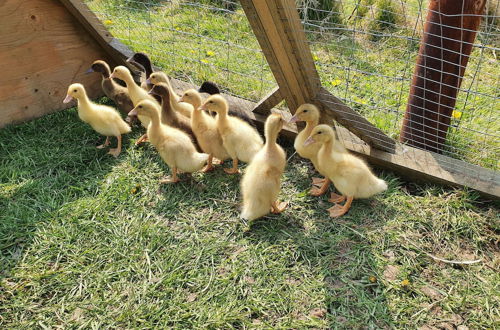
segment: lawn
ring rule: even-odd
[[[228,176],[219,168],[215,173],[194,175],[192,181],[159,187],[158,179],[169,172],[151,145],[135,148],[132,143],[142,134],[137,128],[124,139],[124,151],[117,160],[94,147],[103,140],[77,117],[74,108],[21,125],[4,128],[0,133],[0,327],[6,329],[23,328],[149,328],[154,326],[165,328],[365,328],[434,326],[448,329],[460,325],[472,328],[494,328],[499,316],[499,207],[478,198],[476,193],[404,182],[389,172],[376,172],[390,183],[388,192],[370,200],[356,201],[348,214],[338,220],[327,217],[328,197],[314,198],[307,195],[312,168],[309,163],[294,155],[289,143],[282,142],[291,158],[285,173],[281,198],[291,203],[289,209],[281,215],[267,217],[247,226],[238,219],[239,176]],[[482,260],[470,266],[436,262],[428,254],[451,260]]]
[[[294,154],[290,141],[280,141],[290,157],[283,180],[281,198],[291,204],[283,214],[266,217],[249,225],[239,220],[239,176],[227,176],[220,168],[209,174],[195,173],[192,179],[175,185],[159,185],[157,180],[170,173],[151,145],[133,146],[142,132],[137,128],[124,138],[124,151],[117,159],[94,147],[104,140],[87,125],[80,121],[74,108],[16,126],[0,129],[0,329],[36,328],[204,328],[355,329],[359,328],[490,329],[497,327],[500,317],[500,218],[499,205],[479,197],[475,192],[404,181],[391,172],[375,171],[389,183],[389,190],[373,199],[356,201],[347,215],[339,219],[329,219],[327,195],[316,199],[307,194],[313,170],[311,164]],[[207,79],[219,82],[226,92],[257,101],[276,85],[242,10],[232,14],[161,0],[147,12],[135,0],[89,1],[111,31],[134,50],[144,50],[172,76],[198,83]],[[378,111],[384,108],[402,110],[402,82],[382,81],[378,73],[394,78],[406,67],[399,51],[414,45],[390,44],[392,39],[376,43],[330,35],[329,44],[311,45],[324,84],[392,136],[397,137],[399,118],[393,111]],[[490,168],[498,169],[498,142],[459,134],[461,155],[453,155]],[[491,133],[498,129],[499,122],[485,116],[492,111],[488,98],[475,99],[473,112],[485,115],[469,117],[465,102],[459,103],[467,123],[481,126],[481,118]],[[483,82],[479,85],[485,93],[497,93],[493,76],[499,68],[491,64],[492,54],[485,54]],[[454,261],[481,260],[469,265],[435,261],[432,256]],[[116,3],[127,3],[129,7],[117,9]],[[347,72],[345,66],[360,70]]]

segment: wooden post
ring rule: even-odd
[[[294,0],[240,0],[241,4],[273,73],[279,88],[279,96],[285,99],[291,112],[295,112],[298,106],[304,103],[313,103],[321,109],[321,122],[332,125],[334,119],[350,130],[369,145],[379,149],[391,152],[395,151],[395,141],[388,137],[380,130],[323,88],[302,26]],[[275,91],[264,100],[259,103],[258,112],[263,113],[269,110],[268,106],[279,99]]]
[[[486,0],[431,0],[429,4],[425,27],[413,78],[407,107],[400,136],[400,141],[410,145],[435,152],[441,152],[444,145],[452,114],[456,101],[456,97],[468,62],[475,36],[481,20]]]

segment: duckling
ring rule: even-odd
[[[294,143],[294,148],[301,157],[311,160],[316,170],[318,170],[317,159],[317,154],[321,146],[319,143],[314,143],[304,147],[304,142],[310,134],[314,128],[318,125],[320,117],[320,111],[314,104],[301,104],[296,111],[294,116],[290,119],[289,123],[294,123],[298,121],[306,121],[306,126],[296,137]],[[326,192],[331,182],[328,178],[321,179],[313,177],[313,186],[310,191],[310,194],[314,196],[320,196]],[[321,188],[318,189],[315,185],[321,185]]]
[[[180,102],[180,99],[173,89],[168,78],[164,73],[160,72],[154,72],[149,79],[150,83],[156,84],[160,82],[166,83],[170,94],[170,100],[172,108],[176,111],[190,119],[193,110],[194,110],[192,105],[188,103],[184,102]]]
[[[265,135],[266,141],[264,147],[256,154],[248,167],[241,181],[241,189],[243,200],[243,205],[241,214],[241,218],[250,221],[263,216],[270,212],[275,213],[281,213],[287,206],[286,202],[279,203],[277,199],[280,189],[281,179],[286,163],[286,154],[282,147],[276,143],[278,135],[284,124],[284,120],[280,114],[271,114],[267,119],[265,125]]]
[[[204,81],[198,90],[198,93],[206,93],[210,95],[213,95],[220,94],[220,90],[216,83],[209,81]],[[237,117],[243,120],[253,127],[256,128],[256,127],[252,119],[246,113],[242,111],[232,110],[230,109],[228,113],[231,116]],[[194,109],[197,109],[197,105],[193,104]],[[200,97],[200,101],[201,103],[201,99]]]
[[[110,136],[114,136],[118,139],[117,148],[111,149],[107,152],[117,158],[120,153],[122,146],[122,140],[121,135],[124,134],[129,133],[131,130],[130,126],[123,120],[118,112],[114,108],[104,105],[97,104],[90,101],[82,84],[76,83],[69,86],[66,97],[63,101],[63,103],[69,103],[74,97],[78,102],[78,113],[79,117],[82,121],[87,123],[96,131],[101,134],[106,136],[106,140],[104,144],[97,147],[98,149],[102,149],[110,144]]]
[[[102,88],[106,96],[112,100],[123,114],[127,115],[134,107],[129,95],[127,88],[122,86],[117,83],[114,79],[110,78],[111,72],[109,65],[104,61],[100,60],[96,60],[88,70],[87,73],[96,72],[101,73],[102,77]]]
[[[179,170],[184,172],[191,173],[200,170],[206,163],[208,159],[208,154],[197,152],[189,136],[182,131],[176,128],[170,127],[162,123],[160,117],[160,109],[156,102],[149,100],[144,100],[139,102],[137,106],[131,111],[131,115],[145,116],[150,118],[150,124],[147,130],[148,138],[158,151],[161,157],[171,168],[172,172],[172,176],[161,180],[160,183],[175,183],[179,181],[177,174]]]
[[[152,87],[152,85],[146,81],[150,76],[153,72],[152,63],[148,55],[142,52],[138,52],[133,55],[127,59],[127,63],[128,62],[134,65],[145,72],[145,79],[141,82],[141,86],[144,90],[149,91]]]
[[[201,108],[205,110],[213,111],[217,113],[216,124],[223,141],[223,145],[233,161],[233,165],[231,169],[225,169],[225,173],[232,174],[239,173],[238,166],[238,160],[249,163],[255,155],[263,146],[263,141],[257,130],[241,119],[228,115],[228,102],[220,95],[211,95],[204,103]]]
[[[172,109],[170,101],[170,94],[166,83],[156,83],[153,87],[149,93],[153,95],[159,95],[162,101],[161,104],[161,119],[162,123],[172,127],[177,128],[183,131],[190,136],[196,147],[198,151],[202,151],[199,146],[195,135],[192,130],[191,125],[190,119],[178,113]]]
[[[315,142],[320,144],[321,146],[317,156],[317,161],[321,173],[325,173],[337,189],[342,195],[332,193],[329,202],[337,203],[328,210],[331,217],[338,217],[344,215],[349,209],[354,198],[369,198],[376,194],[383,192],[387,189],[387,185],[385,181],[376,177],[364,161],[348,152],[336,138],[334,130],[327,125],[318,125],[312,131],[310,135],[303,144],[307,146]],[[344,205],[336,204],[346,201]]]
[[[131,99],[135,107],[141,101],[146,99],[155,102],[158,106],[160,106],[153,96],[149,95],[145,90],[136,85],[130,72],[129,69],[123,66],[118,66],[114,68],[113,72],[110,77],[113,78],[117,78],[123,80],[127,86],[128,91]],[[139,119],[143,127],[147,128],[150,122],[149,117],[145,116],[140,116]],[[139,138],[135,144],[137,145],[142,142],[147,141],[147,134],[145,134]]]
[[[223,145],[222,138],[217,128],[216,120],[200,108],[202,101],[201,96],[195,89],[190,89],[185,92],[181,98],[181,102],[186,102],[193,105],[194,110],[191,117],[191,127],[202,150],[209,155],[207,166],[201,171],[208,172],[214,169],[213,162],[214,164],[214,157],[222,161],[228,159],[229,155]]]

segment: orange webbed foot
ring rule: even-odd
[[[337,204],[332,207],[328,209],[330,217],[334,218],[339,217],[343,215],[347,212],[347,210],[344,206]]]
[[[109,154],[115,157],[116,158],[120,155],[121,151],[121,150],[117,148],[112,148],[114,149],[110,149],[108,153]]]
[[[282,212],[288,207],[288,203],[286,202],[277,202],[277,201],[272,204],[271,211],[274,214],[278,214]]]
[[[225,168],[224,171],[225,172],[228,174],[238,174],[240,173],[239,169],[229,168]]]
[[[323,178],[313,177],[312,180],[312,185],[320,187],[325,183],[323,182],[327,179]]]
[[[160,184],[169,184],[176,183],[180,181],[180,179],[176,177],[175,178],[172,176],[168,176],[159,180]]]
[[[328,201],[334,203],[340,203],[346,200],[346,197],[332,192]]]

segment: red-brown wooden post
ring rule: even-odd
[[[457,95],[469,58],[477,30],[480,24],[486,0],[430,0],[428,10],[424,32],[414,73],[408,102],[400,137],[400,141],[419,148],[436,152],[441,152],[444,145]]]

